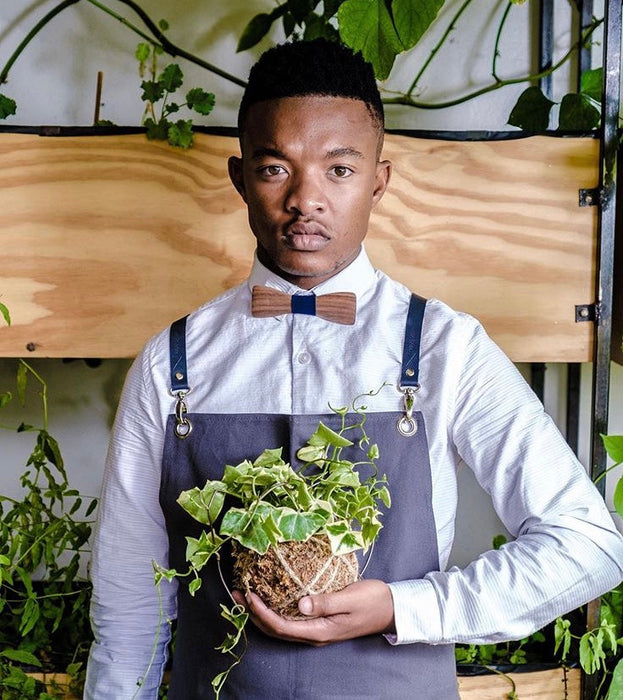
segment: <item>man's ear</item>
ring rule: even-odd
[[[235,188],[246,203],[246,198],[244,184],[242,158],[235,156],[230,156],[228,160],[228,171],[230,179]]]
[[[391,176],[392,168],[392,163],[388,160],[378,161],[376,168],[375,185],[373,195],[372,206],[374,207],[383,196],[387,188]]]

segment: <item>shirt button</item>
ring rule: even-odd
[[[311,360],[311,356],[308,352],[304,351],[303,351],[299,353],[297,357],[297,361],[301,364],[309,364]]]

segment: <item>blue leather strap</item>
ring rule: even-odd
[[[187,391],[189,390],[187,371],[186,352],[186,323],[187,317],[183,317],[174,322],[170,328],[170,370],[171,388],[172,392]]]
[[[419,367],[421,334],[426,303],[426,299],[422,298],[415,294],[412,294],[410,302],[406,325],[401,376],[401,388],[419,388]]]

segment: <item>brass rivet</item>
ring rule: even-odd
[[[178,381],[183,379],[184,378],[184,374],[180,372],[177,372],[175,375],[175,377]]]
[[[415,372],[412,368],[408,368],[405,373],[408,377],[410,377],[414,376]]]

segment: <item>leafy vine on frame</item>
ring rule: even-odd
[[[446,0],[289,0],[285,0],[268,12],[261,12],[251,19],[241,34],[237,51],[247,50],[266,37],[274,26],[280,25],[286,38],[308,40],[321,36],[344,43],[363,54],[372,64],[381,85],[390,75],[397,56],[414,48],[433,24],[442,21],[439,14]],[[489,84],[467,93],[436,102],[428,102],[416,98],[425,73],[442,48],[456,32],[466,10],[476,0],[463,0],[443,30],[441,36],[417,72],[408,88],[401,92],[384,91],[384,103],[429,110],[455,106],[510,85],[529,83],[508,118],[509,124],[531,132],[547,130],[554,103],[533,83],[554,73],[571,60],[581,48],[589,45],[597,28],[603,23],[603,19],[593,18],[580,37],[557,62],[545,70],[516,77],[502,78],[497,70],[503,34],[511,12],[526,0],[503,0],[499,4],[502,10],[491,54],[491,80]],[[241,87],[245,87],[245,81],[168,41],[161,25],[153,21],[134,0],[117,0],[138,16],[146,29],[141,28],[100,0],[84,0],[115,19],[139,36],[156,51],[185,59]],[[599,125],[602,76],[601,68],[585,73],[579,92],[566,94],[560,101],[559,130],[590,131]],[[0,73],[0,85],[6,82],[12,66],[23,51],[45,26],[61,12],[82,0],[63,0],[45,15],[29,32],[12,54]],[[13,98],[0,94],[0,120],[16,114],[17,106]],[[188,127],[177,122],[183,133],[175,145],[189,146]],[[147,125],[153,137],[162,138],[163,132],[156,119],[154,124]],[[187,105],[203,114],[208,113],[198,108],[190,99]],[[203,97],[199,102],[205,109],[206,101]]]

